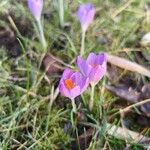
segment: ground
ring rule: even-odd
[[[107,73],[100,82],[96,85],[94,99],[94,108],[90,111],[88,105],[91,93],[90,87],[81,95],[77,97],[75,101],[78,109],[76,115],[72,111],[71,100],[61,95],[57,89],[62,73],[65,68],[72,68],[77,70],[76,63],[76,59],[80,52],[81,42],[81,28],[80,23],[77,17],[77,10],[80,5],[88,1],[82,0],[68,0],[64,1],[65,12],[64,23],[63,27],[61,26],[57,6],[57,1],[49,0],[45,1],[42,16],[44,34],[48,45],[45,51],[38,37],[38,28],[35,20],[28,8],[26,0],[19,1],[7,0],[1,0],[0,5],[0,149],[7,150],[19,150],[28,149],[39,150],[82,149],[95,150],[100,149],[119,150],[126,149],[139,150],[146,149],[150,142],[149,135],[150,137],[149,103],[135,108],[135,104],[143,100],[150,98],[150,92],[149,77],[142,72],[130,69],[128,70],[132,65],[128,64],[127,68],[119,68],[111,64],[111,60],[109,60]],[[94,20],[86,32],[85,49],[84,57],[86,58],[90,52],[99,53],[104,52],[109,55],[119,56],[144,67],[150,70],[150,51],[148,44],[143,43],[142,39],[150,30],[150,4],[148,0],[105,0],[90,0],[96,6],[96,14]],[[123,132],[128,133],[129,130],[137,134],[145,135],[146,141],[142,142],[138,141],[132,132],[133,139],[125,136]],[[134,106],[127,112],[122,111],[130,105]],[[113,126],[122,130],[110,132]],[[108,123],[111,127],[108,128]]]

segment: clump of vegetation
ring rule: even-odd
[[[0,149],[40,149],[74,149],[110,149],[114,150],[123,149],[137,149],[139,150],[148,148],[150,139],[150,123],[149,119],[150,115],[150,70],[150,61],[149,50],[150,42],[149,33],[150,29],[149,0],[139,0],[127,1],[111,0],[103,1],[99,0],[85,1],[53,0],[49,1],[37,0],[18,1],[5,0],[1,0],[0,5],[0,109]]]

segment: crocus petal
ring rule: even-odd
[[[85,77],[84,76],[81,82],[80,81],[81,92],[80,90],[81,94],[86,90],[89,85],[89,78]]]
[[[82,29],[86,31],[88,27],[92,22],[94,18],[95,14],[95,8],[93,4],[89,3],[85,4],[84,4],[79,7],[77,14],[81,24],[82,28]]]
[[[70,93],[68,89],[66,87],[62,81],[59,85],[59,90],[62,95],[70,98]]]
[[[73,99],[78,96],[79,96],[81,92],[80,91],[80,87],[79,86],[75,86],[73,89],[69,90],[67,89],[63,82],[59,84],[59,90],[62,95],[71,99]]]
[[[68,98],[73,99],[81,94],[80,89],[80,87],[78,86],[76,86],[68,92],[71,94],[69,95],[70,97]]]
[[[32,13],[36,20],[40,20],[43,7],[43,0],[28,0],[28,6],[31,12]]]
[[[82,79],[82,75],[83,76],[80,72],[74,72],[76,73],[72,74],[71,78],[73,82],[74,82],[78,85]]]
[[[92,69],[90,75],[89,74],[90,79],[90,83],[97,84],[102,78],[106,73],[106,67],[103,67],[99,65],[98,66]]]
[[[107,59],[106,60],[106,55],[103,53],[102,53],[98,55],[96,59],[96,64],[98,64],[102,65],[106,63]]]
[[[74,72],[73,70],[67,68],[67,69],[64,70],[62,77],[63,80],[68,79],[69,79]]]
[[[95,65],[96,63],[97,55],[93,53],[90,53],[87,59],[87,63],[91,65]]]
[[[81,90],[81,92],[84,92],[87,88],[87,87],[89,84],[89,78],[88,78],[84,76],[79,72],[77,72],[73,74],[72,79],[78,86],[79,84],[79,86]]]
[[[87,64],[85,60],[80,56],[78,56],[77,61],[78,68],[79,68],[81,72],[84,76],[88,76],[90,72],[91,67]]]

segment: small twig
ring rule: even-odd
[[[112,115],[111,118],[117,115],[121,112],[126,113],[132,110],[132,108],[142,105],[146,103],[150,102],[150,99],[146,99],[146,100],[141,101],[126,107],[127,108],[121,109],[117,112]]]
[[[52,58],[53,59],[65,66],[70,68],[74,68],[74,67],[64,62],[51,54],[50,55]]]
[[[146,99],[146,100],[141,101],[131,105],[125,108],[120,110],[120,111],[124,112],[128,112],[129,111],[133,108],[144,104],[150,102],[150,99]]]

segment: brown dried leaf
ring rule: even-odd
[[[61,64],[52,57],[51,54],[46,54],[44,58],[43,57],[43,62],[44,68],[45,68],[48,75],[50,75],[59,74],[62,70]]]
[[[114,55],[107,54],[107,56],[108,62],[119,67],[130,71],[139,73],[148,77],[150,77],[150,71],[142,66],[134,62],[132,62],[123,58],[116,56],[112,56]]]
[[[133,89],[131,88],[133,87],[129,87],[123,84],[116,86],[107,85],[106,88],[106,89],[110,91],[119,97],[121,97],[121,98],[126,100],[130,102],[130,103],[134,103],[139,101],[140,97],[140,93]]]
[[[144,126],[148,127],[146,126],[150,127],[150,121],[149,117],[142,116],[138,116],[137,121],[140,125]]]
[[[149,146],[149,142],[147,145],[147,141],[150,141],[150,138],[143,135],[139,133],[129,130],[126,128],[125,129],[121,127],[119,127],[115,125],[107,124],[107,132],[108,134],[117,138],[125,140],[131,143],[132,142],[137,142],[143,144],[143,146],[147,148]]]
[[[118,80],[119,74],[119,72],[117,67],[108,63],[107,66],[107,74],[106,74],[109,80],[109,81],[114,82],[118,81],[119,79]]]
[[[150,83],[146,84],[142,87],[141,93],[142,91],[142,98],[145,99],[149,99],[150,97]]]
[[[125,84],[121,84],[116,86],[108,85],[107,84],[106,89],[113,93],[119,97],[126,100],[131,103],[137,103],[137,102],[145,100],[150,98],[150,83],[145,85],[144,85],[140,91],[141,92],[137,92],[137,90],[132,87]],[[140,110],[142,111],[142,115],[149,117],[150,117],[150,103],[146,103],[144,104],[139,106]]]
[[[148,84],[147,84],[142,87],[141,94],[141,98],[144,99],[149,99],[150,97],[150,83]],[[146,116],[150,117],[150,103],[147,103],[141,106],[141,110],[145,113]]]

